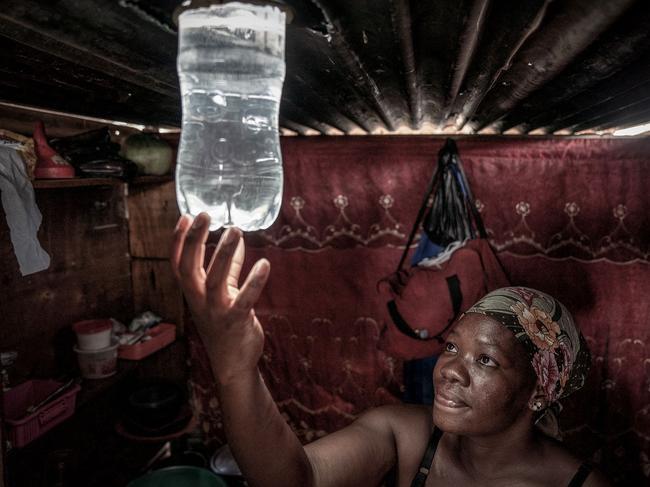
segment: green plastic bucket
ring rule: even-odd
[[[160,469],[147,474],[130,482],[126,487],[227,487],[226,482],[222,479],[206,469],[192,466],[175,466]]]

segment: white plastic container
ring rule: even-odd
[[[77,336],[77,347],[81,350],[91,351],[104,349],[111,346],[111,338],[113,325],[111,320],[105,319],[95,319],[91,320],[86,320],[74,323],[72,327]]]
[[[108,347],[97,350],[85,350],[75,346],[73,350],[77,353],[78,361],[82,377],[88,379],[99,379],[112,376],[116,373],[117,367],[117,357],[119,344],[117,341]]]

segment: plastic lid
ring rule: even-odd
[[[86,320],[74,323],[72,326],[73,330],[78,334],[86,335],[100,333],[105,331],[111,329],[113,325],[111,320],[107,319],[95,319],[93,320]]]
[[[120,343],[116,341],[109,346],[104,348],[98,349],[89,350],[85,349],[81,349],[76,345],[73,346],[73,351],[81,355],[88,355],[86,356],[95,355],[99,355],[106,352],[111,352],[117,349]]]

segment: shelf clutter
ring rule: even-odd
[[[152,354],[173,342],[176,337],[176,326],[169,323],[161,323],[147,330],[143,336],[144,340],[138,342],[130,345],[120,345],[118,352],[118,357],[122,359],[138,361]]]
[[[8,428],[8,438],[13,446],[19,448],[28,444],[74,414],[76,397],[80,389],[78,384],[70,382],[67,388],[65,383],[52,380],[30,380],[4,393],[3,399],[3,407]]]
[[[127,184],[126,181],[116,178],[80,178],[58,179],[37,179],[32,182],[35,189],[58,189],[97,186],[117,186]],[[163,176],[138,176],[127,183],[133,185],[150,184],[159,184],[174,181],[171,175]]]
[[[187,352],[183,334],[183,300],[166,261],[166,250],[178,213],[175,203],[173,169],[163,175],[141,172],[126,175],[77,173],[74,177],[33,178],[37,160],[32,138],[25,138],[27,145],[31,140],[33,161],[16,160],[24,184],[15,187],[35,190],[29,195],[43,217],[38,238],[53,261],[51,266],[24,278],[17,259],[7,259],[5,296],[13,305],[7,314],[0,338],[7,350],[16,350],[21,356],[20,368],[11,369],[5,386],[16,390],[29,379],[50,377],[61,383],[78,375],[70,325],[84,316],[112,317],[125,322],[136,310],[154,308],[175,325],[171,338],[169,328],[163,333],[131,348],[132,357],[116,358],[116,366],[102,378],[84,379],[40,405],[32,414],[26,409],[38,404],[52,387],[36,390],[33,398],[20,406],[14,417],[31,424],[20,428],[31,435],[20,441],[5,430],[5,472],[9,486],[39,487],[58,477],[63,464],[65,477],[70,473],[74,479],[65,485],[95,485],[105,487],[121,487],[137,476],[160,447],[160,437],[147,437],[147,443],[127,438],[116,431],[124,404],[123,391],[137,381],[152,378],[169,379],[184,387],[187,382]],[[3,255],[11,255],[13,247],[8,226],[2,218],[0,225]],[[79,347],[89,354],[104,350],[106,343]],[[76,155],[80,151],[64,151],[62,145],[55,148],[61,156]],[[53,353],[41,354],[43,348],[52,346]],[[39,428],[32,432],[32,420]]]
[[[3,408],[5,412],[8,429],[8,438],[14,448],[24,447],[75,414],[75,410],[118,383],[128,375],[136,371],[140,361],[173,344],[176,340],[176,326],[169,323],[161,323],[146,330],[147,340],[128,345],[120,345],[119,352],[115,350],[116,358],[124,359],[120,367],[114,366],[109,373],[88,373],[84,369],[84,364],[80,362],[82,375],[85,379],[80,387],[81,379],[71,380],[66,383],[54,380],[29,380],[5,392],[3,396]],[[118,347],[116,342],[114,348]]]

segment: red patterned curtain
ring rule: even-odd
[[[650,139],[605,139],[469,138],[458,140],[460,154],[492,243],[514,284],[535,287],[561,299],[573,313],[589,342],[594,363],[587,386],[564,404],[562,423],[568,445],[578,454],[596,461],[619,485],[643,485],[650,478],[650,261]],[[257,310],[266,331],[266,347],[261,366],[265,379],[284,415],[303,441],[310,441],[347,424],[368,407],[399,401],[402,387],[401,363],[380,351],[377,346],[385,303],[379,301],[375,286],[377,280],[395,269],[443,141],[426,137],[381,137],[283,138],[285,185],[282,215],[270,229],[246,236],[249,266],[262,255],[272,262],[272,275]],[[196,406],[207,440],[222,440],[220,417],[212,380],[202,348],[191,335],[192,381]]]

